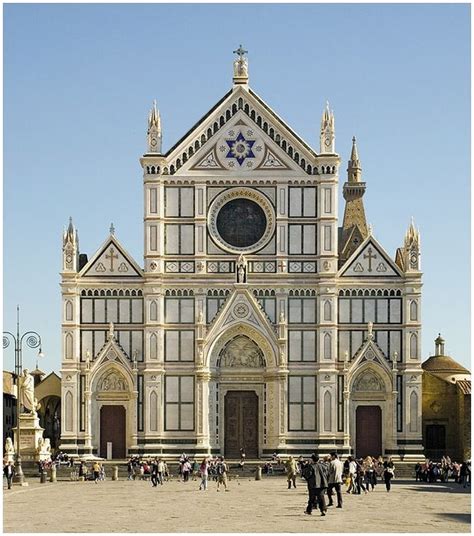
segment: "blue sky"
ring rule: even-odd
[[[342,157],[341,190],[353,133],[357,136],[366,187],[365,210],[376,237],[392,256],[401,244],[412,215],[421,231],[423,282],[423,360],[433,353],[433,341],[440,330],[446,340],[448,353],[465,365],[470,365],[470,12],[468,4],[315,4],[165,5],[87,4],[51,5],[4,4],[4,329],[15,330],[15,304],[20,303],[22,330],[35,329],[41,333],[46,357],[40,365],[45,371],[60,369],[60,304],[61,234],[70,214],[78,228],[81,250],[91,256],[105,239],[112,220],[119,239],[142,266],[142,174],[138,159],[145,149],[147,113],[154,97],[158,100],[164,132],[163,149],[171,147],[231,86],[233,51],[241,42],[249,52],[250,86],[312,146],[318,149],[319,121],[327,98],[336,115],[336,148]],[[34,366],[34,350],[24,352],[24,366]],[[4,368],[12,368],[13,358],[11,350],[6,352]]]

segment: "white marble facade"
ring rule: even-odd
[[[173,455],[180,452],[231,454],[231,434],[244,441],[227,420],[234,417],[225,399],[231,391],[256,393],[256,420],[248,422],[256,455],[337,451],[347,453],[377,448],[375,455],[415,456],[421,453],[421,280],[418,233],[412,224],[394,261],[370,231],[352,245],[354,252],[341,264],[338,201],[340,158],[335,149],[334,116],[327,107],[323,114],[319,151],[310,147],[249,87],[247,59],[241,54],[234,65],[234,86],[202,120],[167,152],[161,153],[161,120],[154,105],[148,120],[148,150],[140,159],[143,172],[144,202],[144,259],[142,267],[133,260],[114,234],[114,228],[91,259],[79,254],[77,231],[71,222],[63,238],[62,298],[63,302],[62,417],[61,449],[72,454],[93,453],[105,456],[105,440],[114,442],[114,458],[133,453]],[[368,432],[365,445],[356,433],[375,425],[373,443]],[[379,408],[363,417],[361,407]]]

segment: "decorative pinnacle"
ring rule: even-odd
[[[157,109],[157,104],[156,99],[154,99],[152,108],[151,109],[149,115],[148,125],[149,129],[153,127],[160,129],[161,127],[161,123],[159,111]]]
[[[113,223],[111,223],[109,231],[111,235],[114,235],[115,231],[115,228]]]

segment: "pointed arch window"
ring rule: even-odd
[[[158,306],[156,301],[154,300],[153,300],[150,305],[150,320],[153,321],[157,321],[158,317]]]
[[[69,390],[66,394],[65,399],[65,431],[72,432],[73,430],[73,399],[72,395],[70,391]]]
[[[323,347],[324,345],[323,353],[324,359],[331,359],[332,357],[332,344],[331,335],[327,332],[324,336],[324,342]]]
[[[410,320],[413,321],[417,321],[418,319],[418,305],[416,301],[414,299],[410,304]]]
[[[157,336],[154,332],[150,337],[150,359],[157,359],[158,353],[158,341]]]
[[[72,334],[68,333],[65,337],[65,358],[68,359],[72,359],[73,357],[73,339]]]
[[[410,358],[414,359],[418,358],[418,337],[416,333],[412,333],[410,337]]]
[[[330,392],[326,391],[324,395],[324,431],[329,433],[332,429],[332,397]]]
[[[72,321],[73,319],[73,309],[72,302],[68,300],[66,301],[65,310],[65,317],[66,321]]]
[[[416,432],[418,427],[418,396],[416,392],[412,391],[410,398],[410,415],[409,432]]]
[[[328,299],[324,304],[324,314],[323,312],[324,320],[327,321],[331,321],[332,319],[332,308],[331,303]]]
[[[155,391],[152,391],[150,395],[150,431],[157,431],[158,429],[158,397]]]

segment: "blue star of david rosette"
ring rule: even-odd
[[[226,153],[226,158],[235,158],[241,166],[244,161],[248,158],[255,158],[255,155],[252,150],[254,143],[255,145],[256,140],[249,140],[244,137],[242,133],[239,133],[237,137],[233,140],[226,140],[229,150],[227,154]]]

